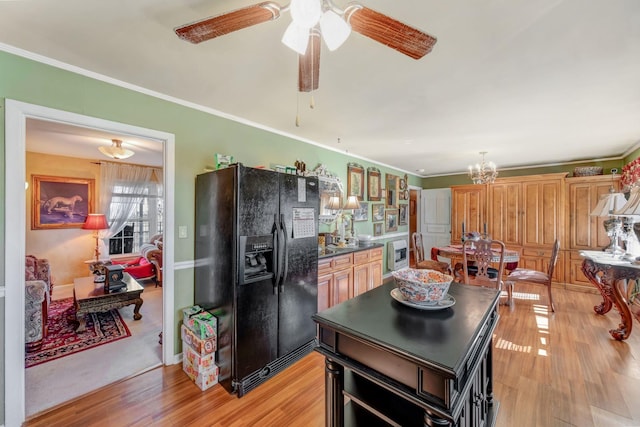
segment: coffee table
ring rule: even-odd
[[[119,291],[108,293],[104,293],[104,283],[94,283],[94,276],[82,277],[74,280],[74,300],[76,311],[76,319],[79,324],[75,332],[83,332],[86,328],[86,323],[85,314],[89,313],[106,312],[112,309],[121,308],[128,305],[135,304],[133,319],[138,320],[143,317],[139,312],[143,302],[141,295],[144,289],[138,282],[127,273],[124,273],[123,281],[128,286]]]

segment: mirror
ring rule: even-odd
[[[322,222],[333,222],[343,206],[343,194],[342,185],[339,179],[335,177],[318,176],[319,183],[320,203],[320,209],[318,218]]]
[[[399,177],[395,175],[391,174],[385,174],[386,190],[386,200],[385,202],[386,208],[398,208],[399,181]]]
[[[335,220],[343,205],[343,198],[344,194],[341,180],[331,172],[327,170],[324,165],[320,164],[308,175],[318,177],[319,184],[320,204],[320,209],[318,218],[321,223],[331,223]]]

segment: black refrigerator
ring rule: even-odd
[[[234,164],[229,167],[196,176],[195,283],[195,302],[218,317],[218,346],[217,363],[220,369],[219,381],[226,390],[241,396],[312,351],[316,344],[316,328],[311,316],[317,312],[317,283],[319,190],[317,178],[286,174]]]

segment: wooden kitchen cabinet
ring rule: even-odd
[[[601,196],[607,194],[612,186],[615,192],[619,192],[620,184],[620,177],[616,176],[613,180],[611,175],[603,175],[599,176],[566,178],[566,192],[568,200],[566,216],[569,230],[568,236],[567,249],[572,250],[595,250],[607,247],[610,241],[602,223],[608,218],[591,216],[590,214],[597,204]]]
[[[349,253],[328,258],[323,258],[318,260],[318,311],[321,311],[339,303],[345,301],[353,296],[353,254]]]
[[[522,185],[523,205],[523,237],[522,242],[523,246],[544,247],[551,248],[557,238],[562,242],[564,223],[564,194],[563,187],[565,174],[552,174],[539,176],[540,178],[524,181]],[[541,178],[548,176],[550,178]]]
[[[353,280],[353,297],[368,291],[382,284],[383,252],[382,247],[354,253]]]
[[[318,259],[318,311],[321,311],[381,285],[383,281],[383,246],[378,246],[370,249],[356,250],[351,253],[322,258]]]
[[[493,239],[502,241],[507,247],[515,249],[522,245],[522,219],[523,215],[522,192],[522,186],[521,182],[497,182],[488,186],[489,196],[488,200],[489,210],[487,231]]]
[[[597,204],[601,196],[608,193],[612,186],[615,192],[620,192],[620,176],[600,175],[601,176],[577,177],[566,178],[565,189],[567,204],[565,216],[568,233],[564,243],[567,253],[565,260],[565,265],[566,282],[575,285],[575,290],[587,290],[595,293],[596,289],[583,273],[581,268],[583,259],[580,255],[581,250],[601,250],[609,245],[610,239],[605,230],[603,223],[607,218],[591,216],[590,214]]]
[[[477,231],[481,232],[486,221],[487,203],[487,185],[471,185],[451,186],[451,243],[460,245],[462,237],[462,223],[464,222],[465,228],[465,232]]]

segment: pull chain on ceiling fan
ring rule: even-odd
[[[426,33],[355,2],[350,3],[342,10],[334,4],[332,0],[292,0],[288,5],[282,6],[270,1],[257,4],[185,25],[175,29],[176,34],[182,39],[195,44],[242,29],[279,18],[282,12],[290,11],[293,21],[287,28],[282,38],[284,44],[297,52],[299,57],[299,68],[298,91],[303,92],[310,92],[317,89],[319,80],[320,38],[324,40],[328,48],[333,51],[342,45],[353,31],[359,33],[414,59],[419,59],[431,51],[437,39]]]

